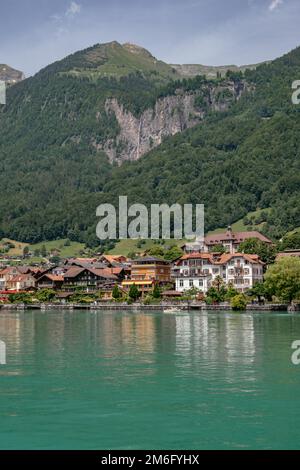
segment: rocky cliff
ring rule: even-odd
[[[140,117],[136,117],[114,98],[106,100],[105,109],[107,114],[113,113],[119,125],[119,133],[117,138],[98,143],[94,140],[93,145],[99,150],[103,150],[108,156],[111,163],[115,161],[119,164],[126,160],[137,160],[152,149],[160,145],[165,137],[174,135],[200,123],[209,111],[226,111],[233,102],[239,99],[247,88],[247,84],[243,81],[236,83],[229,81],[221,86],[208,85],[195,92],[184,92],[178,89],[176,94],[158,99],[154,107],[144,111]],[[100,113],[97,119],[101,119]]]
[[[0,80],[10,84],[14,84],[24,79],[25,78],[23,72],[21,72],[10,67],[4,64],[0,64]]]

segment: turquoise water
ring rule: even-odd
[[[300,338],[300,316],[283,314],[233,314],[229,313],[147,314],[88,312],[43,312],[7,313],[1,311],[0,316],[0,339],[7,343],[7,366],[0,366],[0,449],[255,449],[300,449],[300,367],[291,363],[291,343]]]

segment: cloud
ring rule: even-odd
[[[80,13],[81,9],[81,5],[77,3],[74,1],[72,1],[69,6],[65,14],[65,16],[71,18],[69,17],[74,17],[76,15]]]
[[[269,6],[269,10],[272,11],[276,10],[282,3],[283,5],[283,0],[272,0],[271,4]]]

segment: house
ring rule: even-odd
[[[11,267],[7,267],[1,270],[0,273],[0,290],[3,291],[7,290],[8,282],[12,280],[15,276],[22,274],[18,268],[19,267],[12,266]]]
[[[122,284],[122,288],[128,291],[132,285],[136,285],[143,296],[153,290],[155,284],[164,285],[168,284],[172,282],[171,277],[171,267],[169,262],[158,258],[152,257],[143,257],[132,262],[130,279],[123,280]]]
[[[18,292],[27,290],[31,290],[35,288],[36,280],[31,274],[18,274],[13,277],[7,281],[6,288],[9,291],[16,291]]]
[[[40,277],[39,277],[37,281],[37,285],[38,289],[48,289],[57,290],[61,289],[62,286],[64,281],[64,276],[62,275],[58,275],[49,273],[45,273]]]
[[[166,284],[171,282],[171,267],[169,262],[155,257],[145,257],[133,261],[131,268],[131,281],[154,281],[160,284]]]
[[[63,285],[64,289],[68,290],[69,289],[73,290],[79,288],[86,289],[87,292],[99,289],[100,287],[107,286],[114,286],[119,279],[107,269],[84,268],[73,266],[64,274],[64,280]]]
[[[263,281],[263,268],[264,264],[257,255],[248,255],[240,253],[227,254],[201,253],[195,253],[191,254],[187,254],[180,258],[175,264],[172,271],[172,277],[174,278],[177,292],[183,292],[195,288],[204,293],[211,287],[216,279],[221,279],[227,285],[233,285],[238,291],[243,292],[247,290],[257,283]]]
[[[224,247],[228,253],[237,253],[239,250],[240,244],[245,241],[252,238],[268,244],[274,243],[267,237],[257,231],[233,232],[231,227],[229,226],[226,232],[215,234],[209,235],[204,238],[204,240],[197,240],[193,243],[187,244],[183,247],[186,253],[201,252],[210,252],[217,247],[220,246]]]

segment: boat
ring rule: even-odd
[[[184,311],[180,308],[176,307],[167,307],[163,309],[163,313],[170,314],[178,313],[182,313]]]

